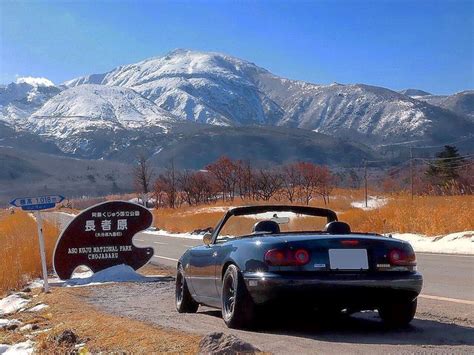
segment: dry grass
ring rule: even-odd
[[[17,211],[13,214],[3,214],[0,218],[0,294],[12,289],[17,289],[21,287],[31,279],[41,276],[41,267],[38,238],[37,233],[37,226],[35,220],[25,212]],[[54,225],[43,220],[44,225],[43,227],[45,243],[47,263],[50,269],[52,266],[52,256],[55,244],[59,234],[58,228]]]
[[[381,233],[392,232],[398,232],[403,233],[407,232],[418,233],[431,236],[450,233],[470,230],[474,230],[474,196],[416,196],[412,202],[410,195],[397,195],[392,196],[388,204],[380,208],[369,211],[365,211],[358,209],[351,209],[340,215],[340,219],[346,221],[351,225],[353,230],[366,232],[373,231]]]
[[[87,304],[83,299],[87,293],[86,289],[63,289],[55,289],[53,293],[46,295],[45,302],[50,305],[51,319],[55,324],[50,334],[39,341],[38,350],[46,352],[61,351],[52,340],[55,335],[66,329],[71,329],[85,342],[87,350],[93,353],[103,351],[108,352],[149,353],[156,352],[193,353],[197,352],[197,347],[200,337],[198,336],[158,327],[126,318],[107,314]]]
[[[386,205],[380,208],[368,211],[352,207],[351,202],[364,200],[364,190],[353,190],[335,189],[329,205],[325,206],[320,199],[313,200],[311,205],[330,208],[338,213],[339,219],[348,222],[354,231],[383,233],[388,232],[413,232],[432,236],[460,231],[474,230],[474,196],[416,196],[412,202],[410,195],[404,194],[397,194],[378,197],[386,197],[390,200]],[[209,227],[214,227],[222,217],[226,208],[232,206],[256,204],[252,201],[237,199],[233,202],[218,202],[214,205],[193,207],[186,206],[175,209],[158,209],[154,211],[154,224],[158,228],[173,232],[188,232]],[[313,218],[300,218],[291,222],[287,227],[292,230],[319,229],[323,227],[324,221],[318,221]],[[224,231],[227,234],[239,234],[248,233],[255,220],[240,218],[239,223],[235,222]],[[288,201],[270,201],[270,203],[288,203]]]
[[[50,294],[39,294],[31,305],[43,302],[50,306],[43,311],[34,313],[24,312],[15,314],[14,317],[26,324],[37,324],[41,330],[50,329],[36,336],[36,353],[69,353],[74,350],[71,346],[61,345],[55,341],[55,337],[66,329],[71,329],[79,338],[79,343],[85,343],[83,352],[97,353],[101,352],[110,353],[161,353],[165,352],[178,353],[197,353],[200,336],[176,331],[122,317],[107,314],[86,303],[88,289],[82,288],[54,288]],[[0,330],[0,343],[15,343],[26,340],[25,333]],[[109,287],[105,285],[99,287]]]

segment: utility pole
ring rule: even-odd
[[[414,174],[413,155],[413,148],[414,147],[410,146],[410,174],[411,192],[411,198],[413,201],[414,197]]]
[[[365,206],[367,209],[368,205],[368,188],[367,171],[367,160],[365,160],[364,163],[364,171],[365,189]]]

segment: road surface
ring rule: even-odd
[[[326,320],[304,319],[297,315],[295,320],[286,320],[253,332],[228,330],[221,319],[219,312],[202,306],[197,315],[179,314],[174,310],[173,283],[145,284],[118,284],[107,287],[93,289],[90,302],[109,312],[142,320],[162,326],[175,328],[186,331],[205,334],[214,331],[221,331],[233,333],[266,351],[283,353],[299,351],[303,353],[315,352],[330,353],[404,352],[408,353],[419,352],[474,353],[474,256],[417,253],[418,268],[424,277],[424,287],[420,297],[417,315],[410,328],[396,331],[385,329],[374,312],[360,314],[333,322]],[[147,232],[141,232],[134,237],[134,245],[139,246],[152,246],[155,252],[151,263],[175,267],[178,259],[186,249],[202,243],[198,240],[160,236]],[[72,218],[63,214],[55,214],[58,223],[63,226]]]

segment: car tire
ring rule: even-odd
[[[176,283],[175,294],[175,298],[176,308],[179,313],[194,313],[198,310],[199,305],[192,297],[189,291],[182,267],[183,266],[179,265],[177,270]]]
[[[379,315],[384,322],[388,325],[392,327],[403,327],[408,325],[413,319],[415,315],[417,307],[417,299],[412,300],[414,301],[409,301],[393,303],[382,306],[378,311]]]
[[[249,328],[253,325],[255,314],[255,306],[247,289],[241,273],[235,265],[229,265],[223,277],[222,290],[222,316],[226,325],[230,328],[240,329]]]

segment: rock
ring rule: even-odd
[[[202,338],[199,344],[199,354],[232,354],[237,353],[252,354],[257,352],[261,352],[260,350],[251,344],[246,342],[239,338],[233,335],[227,334],[220,332],[215,332],[207,335]]]
[[[76,344],[76,343],[78,339],[77,335],[71,330],[67,329],[55,337],[55,339],[58,344],[65,345],[71,345]]]
[[[31,292],[31,288],[27,286],[25,287],[20,291],[26,293],[27,293]]]
[[[5,329],[9,331],[13,331],[17,329],[18,328],[18,324],[10,324],[6,326]]]

